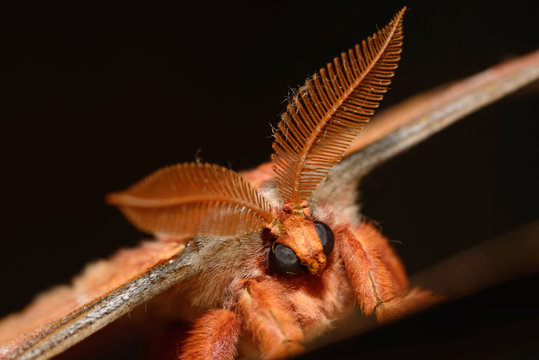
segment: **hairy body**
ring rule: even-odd
[[[191,318],[195,321],[187,339],[181,347],[182,359],[197,358],[233,359],[236,354],[236,346],[247,355],[258,352],[258,356],[269,359],[286,357],[301,352],[305,344],[331,328],[331,323],[349,313],[357,301],[366,315],[376,313],[377,318],[383,321],[424,306],[433,299],[430,292],[417,290],[409,293],[407,279],[403,266],[386,239],[374,226],[361,220],[354,197],[340,203],[334,203],[339,212],[327,205],[330,195],[322,185],[310,207],[314,218],[327,224],[335,232],[335,247],[328,257],[324,271],[317,276],[306,272],[297,276],[289,276],[275,273],[269,266],[268,255],[271,250],[271,244],[261,232],[237,237],[198,237],[187,242],[186,247],[197,254],[197,261],[192,266],[192,275],[187,276],[166,294],[167,302],[173,303],[177,312],[179,299],[189,299],[182,309],[181,318]],[[269,179],[260,184],[259,190],[271,204],[279,204],[279,197],[273,180]],[[354,219],[337,215],[351,213],[356,214]],[[243,173],[247,179],[259,170]],[[217,339],[211,335],[218,331],[221,335]]]

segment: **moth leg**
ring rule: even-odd
[[[429,291],[414,289],[408,292],[408,281],[402,264],[388,243],[387,239],[372,225],[364,222],[355,230],[347,230],[340,233],[339,249],[344,262],[345,268],[362,311],[368,315],[375,313],[378,321],[387,321],[418,309],[425,306],[434,299]]]
[[[381,303],[375,308],[375,311],[377,319],[382,322],[396,319],[434,304],[442,300],[442,297],[434,294],[430,291],[415,287],[409,291],[406,295],[397,297],[389,301]]]
[[[262,359],[277,359],[286,358],[301,353],[304,349],[301,343],[304,339],[302,330],[299,326],[291,305],[284,296],[286,289],[279,283],[271,279],[249,279],[244,282],[237,306],[238,316],[244,329],[250,333],[254,342],[261,354]]]
[[[192,329],[188,333],[188,337],[182,345],[181,352],[179,355],[179,360],[198,359],[233,360],[237,353],[236,349],[239,337],[240,330],[236,315],[233,311],[222,309],[217,309],[208,311],[196,320]]]

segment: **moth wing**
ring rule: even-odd
[[[91,264],[68,286],[58,286],[39,296],[22,312],[10,315],[0,321],[0,359],[46,359],[58,354],[92,334],[154,296],[170,287],[188,275],[193,256],[183,241],[153,241],[142,243],[139,247],[120,250],[112,258]]]
[[[184,279],[193,274],[192,265],[197,261],[195,252],[186,247],[186,239],[179,238],[175,241],[148,241],[135,248],[120,250],[109,259],[90,264],[71,284],[56,287],[40,295],[22,311],[0,319],[0,359],[47,359],[60,353],[78,343],[128,312]],[[273,179],[272,163],[267,163],[255,169],[242,172],[243,177],[258,191],[268,180]]]
[[[348,221],[354,221],[352,213],[358,213],[355,205],[357,185],[360,178],[389,159],[414,146],[453,123],[511,93],[539,79],[539,50],[494,66],[474,75],[438,88],[412,97],[378,114],[353,143],[347,153],[345,159],[338,164],[313,195],[313,202],[323,203],[330,200],[336,212],[350,213]]]
[[[373,163],[372,167],[409,148],[448,126],[470,114],[502,98],[539,79],[539,49],[526,55],[498,64],[478,73],[414,96],[388,109],[381,111],[374,116],[372,121],[354,141],[345,154],[348,158],[372,145],[379,148],[396,148],[393,152],[381,155],[381,150],[377,162]]]
[[[343,183],[349,183],[355,189],[357,179],[396,155],[419,143],[439,131],[470,114],[502,98],[539,79],[539,50],[497,65],[471,76],[414,96],[392,107],[379,111],[346,151],[344,159],[332,171],[326,180],[315,193],[315,197],[333,190],[335,186],[340,186],[334,194],[343,193],[347,198],[353,194],[342,190]],[[263,164],[252,170],[241,173],[247,181],[257,188],[270,181],[274,181],[275,176],[272,170],[272,162]]]

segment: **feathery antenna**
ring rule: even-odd
[[[236,172],[217,165],[196,163],[185,163],[162,168],[124,191],[107,195],[107,201],[111,204],[116,205],[135,226],[146,232],[170,236],[221,235],[238,235],[261,229],[267,223],[273,220],[270,206],[254,188]]]
[[[399,60],[402,46],[402,20],[406,8],[402,8],[385,27],[354,48],[342,53],[306,82],[289,104],[280,121],[273,145],[274,170],[281,195],[285,203],[297,205],[308,199],[319,184],[342,158],[346,150],[374,113],[388,88]]]

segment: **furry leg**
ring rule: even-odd
[[[193,327],[189,332],[189,336],[182,345],[182,350],[179,356],[180,360],[196,359],[211,360],[209,359],[222,360],[231,360],[235,358],[237,352],[236,348],[239,336],[239,325],[235,313],[229,310],[217,309],[208,312],[196,320]]]
[[[436,303],[442,300],[442,297],[435,295],[430,291],[421,289],[417,287],[412,289],[404,296],[395,298],[387,302],[383,302],[376,307],[375,312],[377,319],[382,322],[393,320],[420,310]]]
[[[243,328],[249,332],[260,351],[262,359],[280,359],[292,356],[303,351],[303,332],[298,325],[291,306],[284,296],[286,289],[279,283],[269,278],[249,279],[244,282],[237,306],[238,314]]]
[[[339,249],[345,265],[346,270],[361,308],[364,313],[368,315],[375,312],[379,321],[386,321],[401,316],[425,305],[431,301],[431,292],[415,289],[408,293],[408,284],[406,275],[402,264],[389,245],[386,238],[381,235],[373,226],[367,223],[362,223],[356,230],[343,232],[339,238]]]

